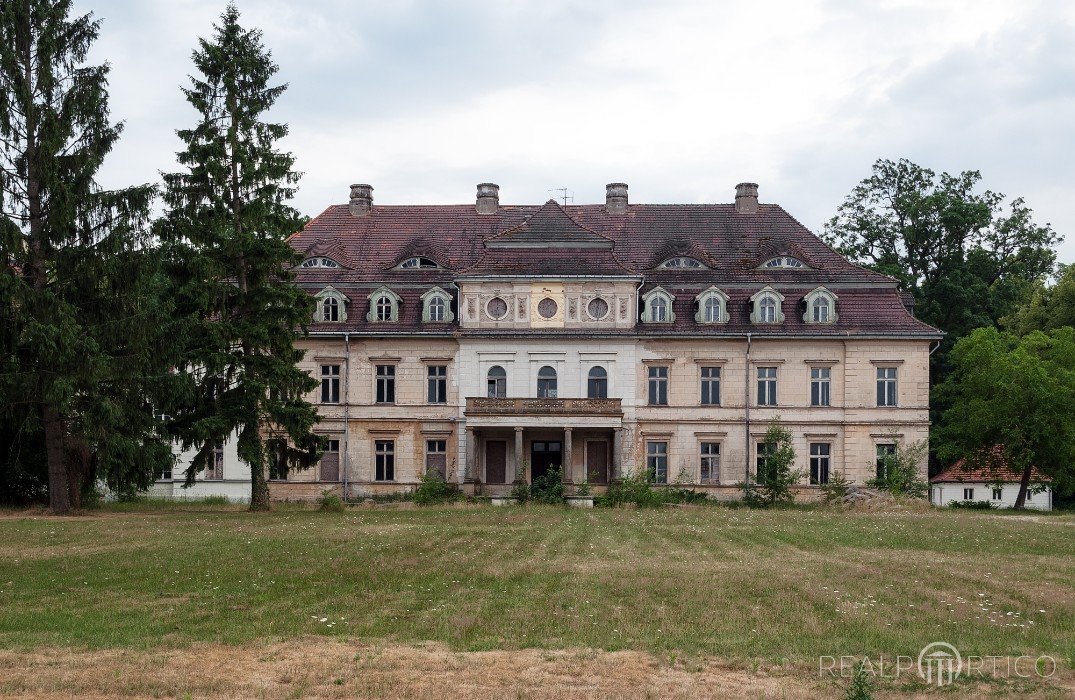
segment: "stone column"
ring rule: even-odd
[[[521,483],[525,481],[525,474],[523,468],[523,427],[515,427],[514,456],[515,456],[514,465],[515,471],[513,477],[513,483]]]
[[[562,465],[562,480],[564,484],[573,484],[572,465],[572,428],[566,427],[564,430],[564,437]]]
[[[477,430],[471,427],[466,427],[466,455],[464,469],[464,483],[475,483],[477,479],[478,446],[478,434]]]
[[[612,471],[611,480],[617,480],[622,479],[622,428],[617,428],[613,430],[612,453]]]

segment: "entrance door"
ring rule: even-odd
[[[531,483],[540,476],[544,476],[552,467],[560,467],[562,463],[562,443],[558,441],[531,441]]]
[[[506,481],[506,450],[507,442],[502,440],[488,440],[486,443],[486,482],[490,484],[504,484]]]
[[[586,442],[587,479],[590,483],[599,484],[608,484],[608,442],[595,440]]]

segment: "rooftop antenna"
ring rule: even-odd
[[[561,187],[557,188],[551,188],[547,191],[559,193],[557,198],[562,199],[562,203],[566,206],[570,200],[573,204],[574,198],[573,191],[569,191],[568,187]]]

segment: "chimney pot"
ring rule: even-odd
[[[625,183],[610,183],[606,185],[606,209],[607,213],[617,215],[626,213],[628,202],[628,185]]]
[[[477,185],[476,210],[478,214],[493,214],[497,213],[499,205],[499,185],[492,183],[481,183]]]
[[[736,185],[735,208],[738,213],[755,213],[758,209],[758,187],[757,183],[740,183]]]
[[[358,217],[365,216],[369,214],[372,208],[372,193],[373,187],[368,184],[352,184],[350,187],[350,195],[349,210],[352,215]]]

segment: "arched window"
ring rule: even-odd
[[[370,309],[366,319],[371,322],[395,322],[399,320],[400,297],[386,287],[382,287],[369,295]]]
[[[322,321],[329,322],[335,322],[339,321],[339,301],[334,297],[326,297],[322,303]]]
[[[448,293],[438,287],[434,287],[422,295],[423,307],[423,321],[430,322],[450,322],[454,320],[454,315],[451,310],[451,298]]]
[[[695,316],[696,322],[706,324],[724,323],[728,321],[727,306],[728,297],[716,287],[710,287],[701,293],[695,298],[698,305],[698,310]]]
[[[672,309],[672,303],[675,297],[658,287],[642,295],[644,309],[643,320],[649,323],[672,323],[675,319],[675,315]]]
[[[804,322],[815,324],[826,324],[835,323],[837,316],[835,307],[836,296],[823,287],[819,287],[808,294],[805,298],[806,308],[803,318]]]
[[[337,262],[327,257],[314,257],[306,259],[302,262],[300,267],[305,268],[337,268],[341,267]]]
[[[540,398],[555,398],[557,395],[557,374],[555,369],[550,366],[544,366],[539,369],[537,380],[537,396]]]
[[[664,269],[706,269],[704,265],[694,258],[686,257],[676,257],[664,261],[657,267]]]
[[[751,297],[753,308],[751,315],[751,322],[758,324],[772,324],[784,322],[784,315],[782,311],[782,304],[784,297],[778,292],[768,286]]]
[[[789,256],[779,256],[765,261],[763,267],[771,269],[775,268],[796,269],[805,267],[804,263],[796,258]]]
[[[488,370],[487,377],[487,396],[490,398],[506,398],[506,372],[504,368],[500,366],[493,366]]]
[[[401,269],[435,269],[440,267],[437,263],[430,259],[416,256],[406,259],[397,266]]]
[[[348,298],[332,287],[327,287],[316,295],[317,308],[314,318],[315,322],[341,322],[347,320],[347,316],[345,303]]]
[[[608,385],[607,372],[604,367],[594,366],[588,371],[587,393],[587,397],[593,399],[602,399],[607,398],[608,390]]]

